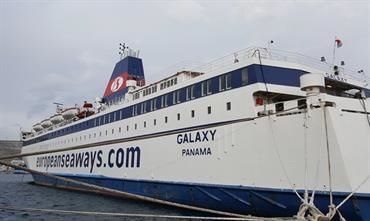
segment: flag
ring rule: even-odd
[[[337,48],[341,47],[343,44],[343,43],[340,39],[336,37],[335,39],[335,43]]]

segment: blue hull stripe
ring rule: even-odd
[[[62,175],[62,176],[93,184],[126,192],[188,205],[203,207],[216,210],[266,217],[287,217],[296,215],[300,202],[296,195],[290,190],[234,186],[185,183],[138,180],[124,180],[99,176],[76,176]],[[347,220],[366,221],[370,220],[370,194],[357,194],[344,204],[339,210]],[[39,184],[62,188],[88,191],[85,187],[69,183],[52,178],[33,174],[35,182]],[[316,192],[315,199],[315,205],[324,213],[328,212],[329,197],[327,192]],[[334,192],[334,204],[338,204],[350,193]]]

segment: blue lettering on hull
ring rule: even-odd
[[[141,159],[141,151],[140,147],[130,147],[128,148],[113,148],[107,151],[108,152],[107,157],[103,158],[103,151],[101,150],[81,152],[79,153],[71,153],[45,156],[37,157],[36,164],[38,168],[42,167],[46,168],[46,172],[50,168],[89,168],[89,172],[92,173],[95,168],[105,167],[116,168],[140,168]]]

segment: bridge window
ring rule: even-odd
[[[195,116],[195,111],[193,110],[191,110],[191,117],[194,118]]]
[[[248,84],[248,70],[249,69],[245,68],[243,69],[242,70],[241,76],[242,78],[242,84],[243,86]]]
[[[211,114],[211,106],[208,106],[207,110],[208,114]]]
[[[177,113],[177,120],[180,120],[180,113]]]

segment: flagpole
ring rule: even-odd
[[[335,57],[336,45],[336,41],[337,37],[335,37],[333,49],[333,53],[332,64],[334,67]]]

